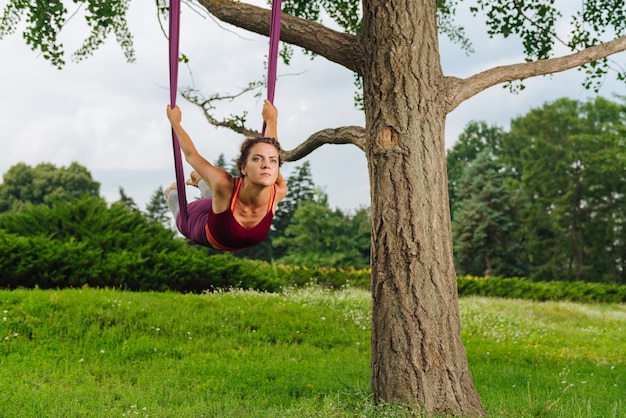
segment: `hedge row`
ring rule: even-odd
[[[0,288],[60,288],[85,286],[119,288],[138,291],[161,291],[200,292],[217,288],[235,287],[257,289],[265,291],[279,291],[281,284],[271,268],[252,261],[240,260],[227,256],[208,257],[203,251],[182,246],[180,251],[166,251],[143,253],[139,251],[120,250],[106,251],[78,241],[54,241],[42,236],[23,237],[0,231]]]
[[[275,292],[286,286],[301,286],[314,282],[326,287],[339,288],[347,285],[366,289],[370,287],[370,269],[346,269],[293,267],[235,258],[228,254],[209,256],[199,248],[182,245],[177,250],[137,251],[126,249],[110,250],[94,247],[83,241],[70,240],[66,241],[53,240],[40,235],[24,237],[0,230],[0,288],[60,288],[85,286],[119,288],[137,291],[163,291],[196,292],[233,287]],[[540,300],[563,300],[589,302],[626,303],[626,286],[579,282],[534,282],[519,278],[483,278],[462,276],[457,279],[460,296],[475,295]]]
[[[480,277],[460,276],[457,280],[459,294],[463,296],[476,295],[494,297],[525,299],[541,301],[562,301],[615,303],[626,303],[626,286],[601,283],[552,281],[548,282],[536,282],[521,278]]]

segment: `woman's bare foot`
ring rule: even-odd
[[[172,183],[164,192],[165,197],[167,198],[169,194],[172,190],[176,190],[177,189],[177,185],[176,183]]]
[[[190,173],[190,180],[189,178],[186,182],[187,185],[190,185],[196,187],[198,186],[198,182],[201,178],[201,176],[195,170]]]

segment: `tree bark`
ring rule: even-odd
[[[448,201],[444,135],[446,109],[443,73],[440,66],[435,15],[436,2],[429,0],[365,0],[362,39],[367,63],[363,70],[366,123],[366,150],[370,173],[372,220],[372,251],[371,255],[373,312],[372,335],[372,388],[376,400],[392,401],[418,405],[428,414],[481,415],[485,413],[474,387],[460,335],[460,318],[456,280],[452,256],[451,224]]]

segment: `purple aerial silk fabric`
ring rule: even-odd
[[[180,0],[171,0],[169,11],[169,55],[170,77],[170,104],[173,108],[176,104],[178,77],[178,68],[180,25]],[[272,104],[274,101],[278,55],[278,49],[280,34],[282,0],[273,0],[272,4],[269,39],[270,37],[268,72],[267,82],[268,86],[267,98]],[[172,128],[172,139],[178,197],[180,210],[180,222],[177,222],[180,232],[187,237],[192,232],[188,230],[188,218],[184,168],[178,139]],[[263,124],[262,135],[265,131],[265,124]]]

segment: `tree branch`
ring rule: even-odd
[[[334,129],[324,129],[313,134],[307,139],[295,148],[293,150],[283,151],[283,157],[284,161],[295,161],[305,157],[316,149],[326,144],[354,144],[363,151],[365,146],[365,129],[358,126],[347,126]]]
[[[505,66],[496,67],[482,72],[462,80],[455,77],[447,77],[448,91],[449,98],[447,111],[449,112],[455,109],[459,104],[486,89],[500,83],[560,72],[592,62],[626,50],[626,35],[614,40],[594,46],[572,54],[561,57]]]
[[[363,150],[365,146],[365,129],[358,126],[347,126],[334,129],[328,128],[313,134],[302,143],[292,150],[283,150],[282,155],[284,161],[295,161],[305,157],[316,149],[326,144],[352,144]],[[257,87],[255,83],[251,83],[247,88],[236,94],[223,96],[214,96],[206,99],[192,89],[183,90],[182,95],[186,100],[200,108],[208,122],[214,126],[228,128],[249,138],[259,137],[262,134],[258,131],[250,129],[245,126],[245,116],[232,116],[221,121],[217,119],[210,112],[214,108],[213,101],[220,100],[231,100]]]
[[[206,120],[212,125],[218,127],[222,127],[230,129],[249,138],[257,137],[262,134],[258,131],[249,129],[245,126],[247,113],[245,113],[241,116],[233,115],[220,121],[211,114],[211,110],[215,108],[212,102],[223,100],[232,100],[259,87],[261,83],[253,82],[240,92],[233,95],[214,95],[209,98],[205,98],[194,89],[184,89],[181,93],[184,98],[189,102],[201,108]]]
[[[331,61],[339,64],[357,73],[362,55],[357,36],[332,30],[320,24],[282,13],[281,22],[281,40],[288,43],[304,48]],[[261,35],[269,35],[270,10],[248,4],[230,0],[198,0],[212,15],[225,22]]]

